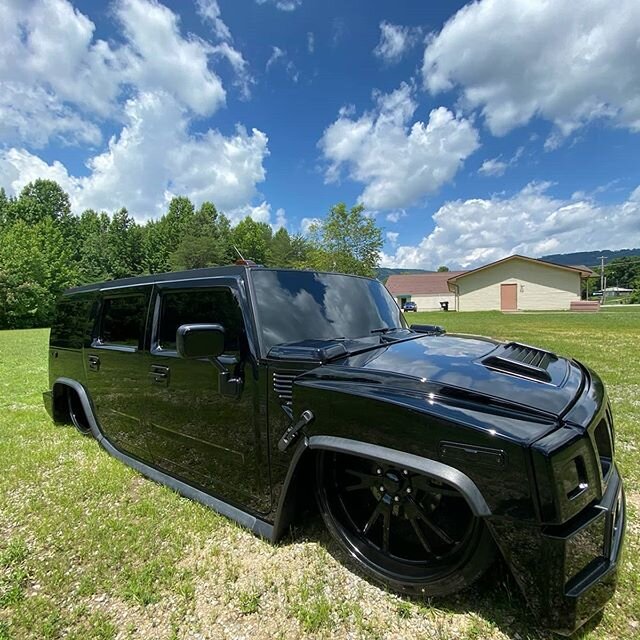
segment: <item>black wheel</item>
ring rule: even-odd
[[[359,457],[330,452],[320,452],[317,458],[317,496],[321,512],[328,529],[359,567],[370,577],[396,591],[429,596],[444,595],[465,588],[481,576],[495,558],[495,545],[484,523],[473,514],[461,494],[449,486],[403,468]]]
[[[91,435],[91,430],[87,421],[84,409],[81,404],[78,396],[74,391],[69,391],[67,394],[67,400],[69,416],[73,425],[75,426],[78,431],[84,435]]]

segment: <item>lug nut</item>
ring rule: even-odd
[[[382,474],[382,470],[381,468],[377,468],[376,471],[377,475],[381,475]]]
[[[399,502],[399,497],[397,496],[395,496],[394,499],[395,502]]]
[[[408,476],[409,473],[407,469],[405,469],[402,471],[403,475]]]
[[[409,494],[411,494],[412,490],[411,487],[407,487],[406,489],[406,493]]]
[[[379,489],[380,491],[384,493],[385,489],[384,486],[380,486]]]

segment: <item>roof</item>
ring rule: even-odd
[[[450,278],[459,276],[465,273],[464,271],[451,271],[445,272],[391,275],[386,282],[386,286],[390,293],[395,296],[404,295],[426,295],[449,294],[448,281]]]
[[[72,288],[64,293],[77,293],[150,284],[161,282],[175,281],[187,279],[208,278],[227,275],[231,276],[243,274],[244,270],[253,267],[231,265],[229,266],[203,268],[184,271],[168,272],[124,278],[103,282],[93,283]]]
[[[576,272],[580,274],[580,277],[585,278],[593,274],[592,270],[586,267],[577,267],[560,264],[533,258],[517,254],[515,254],[472,270],[458,273],[458,274],[450,277],[449,279],[452,283],[467,276],[503,263],[511,260],[518,259],[555,268]]]

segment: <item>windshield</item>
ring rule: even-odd
[[[373,332],[391,328],[406,328],[404,319],[394,300],[383,285],[379,281],[338,274],[299,271],[251,270],[258,318],[263,340],[267,350],[276,345],[312,339],[350,338],[369,337]]]

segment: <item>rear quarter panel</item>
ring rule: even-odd
[[[83,349],[90,339],[97,297],[94,293],[62,295],[57,304],[56,311],[50,334],[49,351],[49,386],[51,389],[58,377],[67,377],[85,384],[86,378],[83,356]]]

